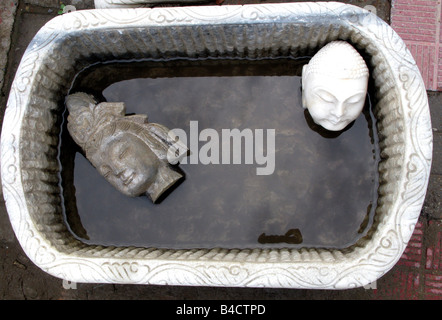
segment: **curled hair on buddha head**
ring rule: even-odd
[[[87,151],[92,143],[93,145],[103,129],[118,118],[124,117],[125,111],[124,103],[98,103],[96,99],[91,95],[81,92],[68,95],[65,101],[69,113],[67,126],[70,133],[75,142],[84,150]]]
[[[311,74],[319,74],[344,79],[356,79],[369,76],[369,71],[363,58],[354,47],[347,42],[338,40],[329,43],[318,51],[304,68],[303,73],[303,77],[306,78]]]

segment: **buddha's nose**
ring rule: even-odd
[[[111,169],[113,174],[117,177],[120,178],[123,173],[124,173],[125,169],[121,166],[118,165],[114,163],[113,162],[110,166]]]
[[[335,107],[336,108],[333,108],[331,113],[335,116],[339,118],[343,116],[345,111],[344,104],[342,102],[338,102]]]
[[[115,171],[114,170],[115,175],[119,178],[124,178],[125,169],[119,169]]]

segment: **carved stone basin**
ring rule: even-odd
[[[425,197],[432,157],[432,131],[426,92],[418,68],[404,43],[386,23],[369,12],[356,7],[339,3],[298,3],[236,6],[215,6],[147,9],[105,9],[73,12],[53,19],[38,32],[23,57],[10,92],[1,138],[1,170],[3,190],[9,217],[18,240],[29,258],[43,270],[54,276],[77,282],[296,288],[338,289],[362,286],[375,281],[395,265],[406,247],[418,218]],[[376,99],[374,110],[377,121],[380,151],[378,202],[373,224],[368,233],[355,244],[345,249],[321,248],[236,249],[220,248],[183,250],[146,247],[110,247],[86,244],[74,237],[63,221],[60,184],[60,167],[58,159],[60,126],[65,98],[74,77],[80,70],[96,62],[114,60],[219,57],[250,58],[312,55],[327,43],[336,39],[347,40],[366,55],[374,82]]]

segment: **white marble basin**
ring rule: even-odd
[[[10,92],[1,137],[1,167],[2,185],[8,213],[17,238],[29,258],[44,271],[56,277],[76,282],[210,286],[270,287],[325,289],[341,289],[362,286],[375,281],[395,265],[406,247],[418,218],[425,197],[432,157],[432,131],[426,91],[417,66],[402,40],[386,23],[369,12],[353,6],[330,2],[233,6],[214,6],[144,9],[100,9],[74,12],[54,18],[41,29],[30,44],[22,59]],[[377,103],[375,107],[381,151],[379,198],[373,225],[367,234],[354,245],[344,249],[313,248],[257,249],[243,250],[227,248],[180,250],[137,247],[108,247],[86,244],[72,236],[64,222],[61,209],[60,168],[58,160],[59,128],[64,98],[75,74],[86,66],[99,61],[122,59],[193,57],[251,57],[290,55],[310,55],[329,42],[337,39],[346,40],[365,53],[374,79]]]

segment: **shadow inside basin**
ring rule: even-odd
[[[190,136],[190,122],[198,123],[198,131],[208,128],[215,129],[221,138],[222,129],[275,129],[276,135],[275,165],[272,175],[256,175],[257,164],[237,164],[182,164],[178,167],[184,172],[185,178],[156,205],[146,197],[130,198],[119,193],[93,168],[70,138],[65,127],[62,131],[61,158],[65,216],[72,232],[85,243],[92,244],[182,249],[223,247],[227,248],[310,247],[345,248],[357,242],[371,226],[377,201],[378,173],[378,153],[377,136],[369,98],[360,117],[342,132],[332,133],[315,125],[301,105],[300,72],[307,59],[266,59],[258,60],[202,59],[196,60],[121,62],[94,65],[80,72],[74,82],[70,92],[85,91],[110,102],[126,102],[127,113],[148,114],[150,122],[160,123],[171,129],[180,127]],[[200,141],[198,151],[207,142]]]

